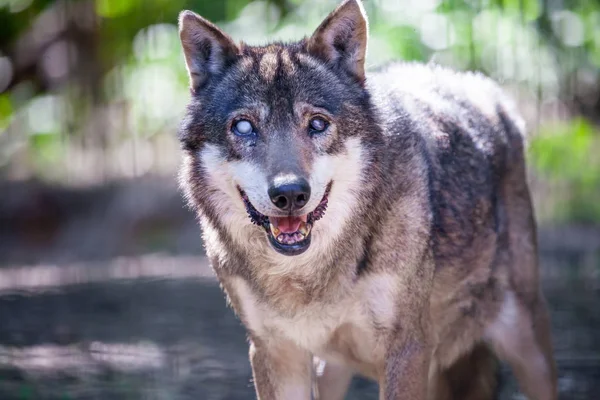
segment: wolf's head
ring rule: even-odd
[[[365,85],[365,55],[367,43],[367,21],[360,0],[347,0],[326,18],[311,37],[292,44],[276,43],[259,47],[237,44],[216,26],[190,11],[182,12],[179,19],[180,35],[190,80],[192,99],[181,127],[180,136],[185,154],[183,184],[193,202],[214,227],[246,246],[269,242],[272,248],[283,255],[299,255],[312,247],[322,251],[340,237],[345,229],[357,229],[348,223],[357,209],[358,198],[368,183],[368,170],[373,157],[368,148],[380,139],[379,130]]]

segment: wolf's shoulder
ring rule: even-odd
[[[369,89],[379,114],[385,133],[393,146],[396,138],[409,134],[422,136],[429,145],[429,149],[439,157],[440,153],[451,152],[458,162],[462,156],[465,162],[476,153],[489,156],[521,152],[525,141],[525,124],[514,103],[496,82],[480,73],[474,72],[458,72],[451,69],[433,64],[409,63],[392,63],[369,75]]]
[[[427,194],[432,210],[435,229],[434,241],[438,257],[448,257],[468,251],[474,237],[482,237],[486,231],[500,226],[494,215],[500,215],[496,207],[502,180],[512,170],[524,170],[524,124],[515,106],[496,82],[478,73],[462,73],[434,65],[408,64],[393,64],[373,74],[369,83],[373,101],[376,107],[386,139],[386,156],[391,160],[385,174],[393,177],[392,181],[400,181],[406,175],[427,181]],[[400,165],[402,157],[411,161]]]

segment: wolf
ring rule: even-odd
[[[297,42],[253,46],[235,42],[215,25],[189,10],[179,16],[179,32],[190,83],[191,98],[179,132],[183,157],[180,180],[184,194],[199,217],[206,254],[233,309],[247,328],[255,389],[258,399],[343,399],[353,375],[360,374],[378,381],[381,400],[470,400],[494,398],[497,391],[497,367],[500,359],[511,366],[522,390],[532,400],[557,399],[556,376],[547,308],[540,289],[535,223],[526,176],[524,124],[515,107],[494,82],[478,73],[457,73],[440,66],[398,62],[367,73],[365,66],[368,32],[368,20],[360,0],[348,0],[340,4],[311,35]]]

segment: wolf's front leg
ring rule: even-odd
[[[311,400],[312,358],[310,354],[290,341],[272,338],[266,339],[253,338],[250,345],[250,361],[252,366],[255,389],[259,400]]]
[[[422,338],[414,339],[415,338],[401,339],[398,338],[392,341],[388,348],[385,363],[385,369],[383,375],[380,379],[380,400],[424,400],[427,398],[428,376],[430,357],[430,349],[427,341]]]

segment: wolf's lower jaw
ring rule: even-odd
[[[302,253],[307,250],[310,244],[312,225],[315,219],[312,215],[309,214],[294,218],[298,226],[295,232],[284,232],[279,229],[278,222],[279,218],[269,218],[267,234],[269,241],[275,250],[284,255],[297,255]]]
[[[268,216],[262,214],[256,210],[243,190],[237,187],[246,208],[248,215],[252,223],[263,227],[266,231],[269,241],[275,250],[284,255],[297,255],[302,253],[307,250],[311,242],[311,232],[315,222],[322,218],[327,208],[328,202],[328,196],[331,190],[332,182],[327,185],[325,193],[321,201],[313,211],[298,218],[302,220],[299,224],[298,229],[294,232],[282,232],[276,225],[272,223]]]
[[[275,238],[272,234],[268,233],[267,236],[269,241],[271,245],[275,250],[281,254],[289,256],[298,255],[305,252],[309,248],[311,241],[311,237],[310,233],[305,237],[298,241],[291,243],[285,243],[281,242]]]
[[[311,223],[302,221],[297,231],[293,232],[281,232],[273,223],[269,222],[270,234],[279,242],[283,244],[293,244],[302,241],[308,237],[311,231],[312,227]],[[303,219],[307,219],[307,216],[303,216]]]

